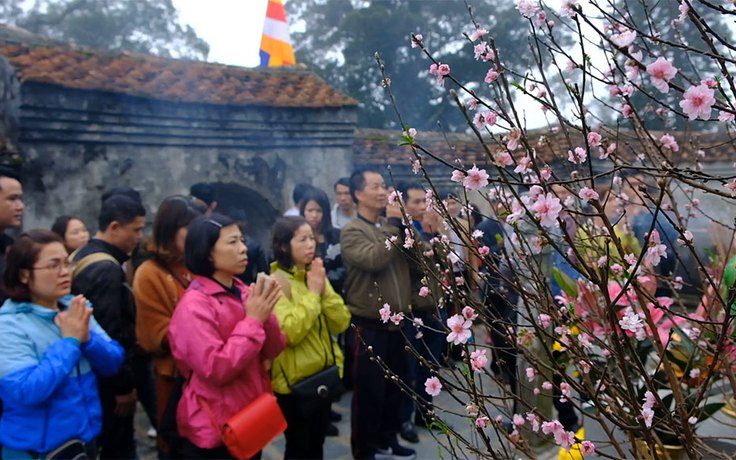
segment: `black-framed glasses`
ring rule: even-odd
[[[38,270],[55,270],[60,274],[63,268],[71,272],[73,271],[76,265],[76,262],[69,261],[68,259],[56,259],[43,266],[35,266],[31,269]]]

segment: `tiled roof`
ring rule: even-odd
[[[388,165],[405,166],[410,164],[411,152],[409,147],[401,145],[401,132],[396,130],[358,129],[355,136],[354,151],[356,164],[380,166]],[[430,152],[445,161],[451,163],[458,159],[466,166],[473,164],[484,165],[489,163],[489,156],[475,135],[460,133],[419,132],[415,139],[417,143]],[[679,143],[681,149],[677,152],[668,152],[668,159],[676,164],[686,161],[692,163],[696,158],[695,152],[701,148],[706,154],[699,160],[704,163],[730,161],[736,160],[736,140],[725,133],[693,133],[681,134],[671,133]],[[550,164],[565,162],[567,158],[567,151],[576,146],[583,146],[582,137],[579,133],[571,134],[570,140],[559,130],[542,129],[529,131],[527,135],[532,147],[535,147],[537,157]],[[636,161],[636,155],[642,151],[642,144],[631,131],[619,131],[615,140],[618,145],[618,154],[620,158],[630,162]],[[438,165],[441,163],[424,155],[426,166]],[[608,138],[614,139],[613,134],[602,130],[604,141]],[[492,140],[487,143],[491,153],[497,149]],[[656,142],[665,133],[652,133]],[[515,156],[521,157],[521,149]]]
[[[48,41],[29,43],[17,38],[8,38],[8,34],[0,34],[0,54],[5,55],[16,70],[21,81],[43,83],[76,89],[117,93],[169,101],[226,105],[315,108],[355,106],[357,101],[343,94],[309,71],[299,67],[284,67],[251,69],[203,62],[165,58],[150,55],[82,48]]]

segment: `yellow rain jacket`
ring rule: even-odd
[[[333,340],[332,336],[346,330],[350,321],[350,314],[341,296],[337,294],[327,279],[325,293],[322,297],[310,291],[306,282],[306,271],[302,270],[294,272],[286,271],[274,262],[271,266],[271,274],[282,286],[283,294],[274,308],[274,313],[287,340],[287,346],[274,361],[271,369],[272,385],[275,393],[284,394],[291,393],[289,386],[336,363],[342,375],[343,355],[338,344]]]

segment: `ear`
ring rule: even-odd
[[[106,231],[111,232],[115,232],[119,230],[122,226],[119,221],[114,221],[110,223],[107,228]]]
[[[19,272],[19,279],[22,284],[26,284],[27,285],[30,279],[31,274],[31,270],[25,269],[21,269]]]

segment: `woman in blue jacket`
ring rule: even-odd
[[[43,458],[59,449],[64,459],[93,452],[93,441],[100,431],[102,419],[95,375],[115,375],[123,361],[124,351],[95,321],[84,297],[70,295],[72,268],[64,245],[58,235],[45,230],[32,230],[20,235],[8,250],[6,270],[3,279],[9,298],[0,309],[0,394],[4,407],[0,423],[0,438],[3,459],[30,458]]]

